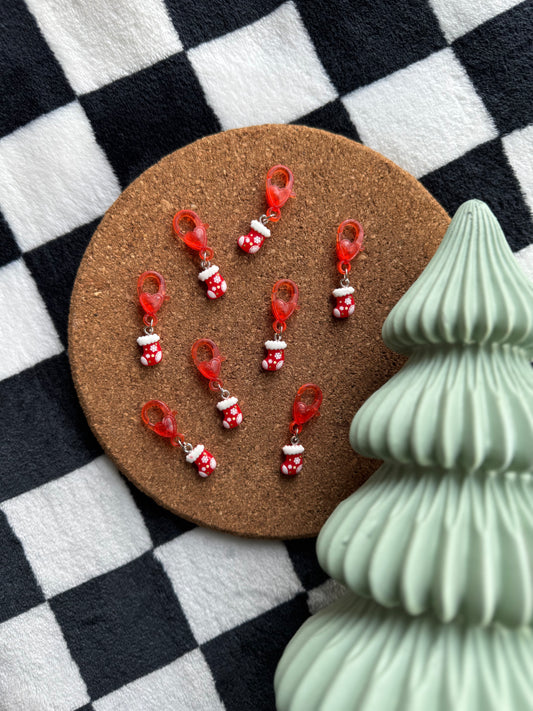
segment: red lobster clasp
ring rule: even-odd
[[[192,345],[191,353],[193,361],[201,374],[210,381],[208,386],[213,390],[219,390],[218,385],[222,385],[219,376],[221,365],[226,358],[222,356],[216,343],[210,339],[199,339]],[[202,359],[201,355],[208,355]]]
[[[294,176],[290,169],[284,165],[278,164],[269,169],[266,178],[266,198],[268,206],[266,214],[270,221],[275,222],[280,219],[280,208],[291,198],[296,197],[292,190],[294,182]],[[283,183],[282,185],[275,184],[273,181],[275,177],[280,178]]]
[[[150,400],[143,405],[141,412],[141,416],[144,423],[159,436],[169,438],[173,446],[179,446],[179,441],[184,438],[177,430],[177,426],[175,418],[177,412],[170,409],[167,404],[162,401],[156,400]],[[154,421],[149,418],[149,412],[156,410],[161,413],[161,419]]]
[[[311,383],[303,384],[298,390],[293,405],[293,421],[290,426],[290,431],[294,434],[298,434],[301,430],[301,426],[310,420],[314,417],[319,416],[320,412],[320,408],[323,398],[322,390],[316,385]]]
[[[363,249],[364,230],[361,224],[352,219],[347,219],[340,224],[337,230],[336,245],[336,250],[338,261],[337,267],[339,272],[344,275],[350,271],[351,267],[350,261]],[[343,234],[350,228],[354,231],[352,240]]]
[[[139,277],[137,285],[139,301],[141,306],[145,313],[143,320],[146,323],[151,320],[151,325],[155,324],[157,320],[156,314],[161,307],[164,301],[170,299],[166,292],[165,280],[162,275],[154,271],[145,271]],[[157,292],[150,292],[144,291],[144,286],[147,281],[154,281],[157,286]]]
[[[273,287],[271,296],[272,310],[275,319],[274,328],[277,332],[281,325],[281,331],[283,331],[285,326],[285,322],[298,307],[299,290],[297,284],[293,281],[289,279],[281,279],[276,282]]]
[[[176,213],[173,219],[173,228],[176,235],[181,238],[188,247],[199,252],[202,259],[208,261],[213,257],[213,250],[207,246],[207,229],[209,225],[202,222],[198,215],[194,211],[185,209]],[[192,225],[192,229],[186,230],[182,228],[184,223]]]

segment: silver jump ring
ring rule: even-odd
[[[218,388],[220,395],[223,400],[229,398],[230,396],[230,392],[226,389],[219,383],[216,383],[216,387]]]
[[[190,453],[194,448],[192,444],[188,442],[184,442],[183,440],[178,440],[179,445],[186,454]]]

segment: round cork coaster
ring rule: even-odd
[[[352,452],[347,437],[353,414],[369,396],[399,369],[404,360],[386,349],[379,334],[387,313],[427,265],[450,221],[446,213],[418,181],[379,154],[344,137],[301,126],[269,125],[228,131],[198,141],[167,156],[132,183],[107,212],[94,235],[79,269],[72,297],[69,328],[69,352],[74,381],[86,416],[101,445],[124,475],[162,506],[195,523],[245,536],[276,538],[315,536],[336,505],[362,483],[379,465]],[[199,257],[173,237],[172,216],[180,209],[192,209],[209,225],[208,242],[228,286],[227,294],[214,302],[206,298],[204,285],[198,280]],[[266,209],[264,180],[268,169],[277,162],[289,166],[295,175],[295,196],[282,209],[281,221],[271,225],[272,235],[256,255],[246,255],[236,241]],[[150,269],[164,274],[170,299],[161,308],[157,329],[163,350],[163,361],[155,367],[142,367],[136,339],[143,331],[136,291],[138,275]],[[139,415],[144,401],[161,399],[178,412],[178,427],[192,444],[203,443],[217,458],[216,472],[202,480],[180,451],[145,427]],[[342,321],[332,317],[331,291],[339,286],[335,252],[336,227],[346,218],[356,218],[365,228],[365,251],[355,259],[350,277],[355,290],[356,312]],[[226,388],[239,398],[245,420],[236,430],[223,430],[216,397],[192,365],[191,343],[203,337],[213,339],[227,358],[220,373]],[[271,286],[280,278],[292,278],[300,287],[300,309],[290,318],[284,339],[288,343],[284,368],[274,373],[262,371],[263,342],[273,336],[270,303]],[[300,384],[316,382],[324,393],[321,416],[305,426],[300,439],[305,448],[303,471],[293,478],[280,475],[281,447],[288,443],[293,399]]]

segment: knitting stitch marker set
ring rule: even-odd
[[[92,238],[79,269],[72,296],[69,330],[69,354],[75,384],[91,429],[120,472],[159,504],[194,523],[246,536],[288,538],[315,536],[332,510],[373,472],[378,465],[355,454],[348,442],[349,421],[355,410],[404,363],[403,358],[387,351],[379,335],[387,313],[429,262],[449,222],[447,214],[415,179],[378,154],[346,138],[301,126],[261,126],[225,132],[199,141],[169,155],[133,182],[109,209]],[[311,383],[323,392],[319,419],[290,428],[298,388]],[[271,232],[254,254],[238,244],[252,218]],[[266,175],[275,166],[289,167],[295,181],[280,170],[272,174],[270,198]],[[349,286],[339,286],[337,273],[350,279]],[[350,294],[331,295],[337,288],[354,289]],[[144,412],[148,421],[140,417],[144,404],[160,403]],[[349,219],[364,227],[363,238],[356,224],[340,225]],[[310,405],[313,393],[306,392],[303,400]],[[346,302],[353,296],[354,312]]]

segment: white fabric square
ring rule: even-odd
[[[308,600],[308,607],[311,614],[314,614],[337,600],[346,594],[347,588],[336,580],[330,579],[321,585],[309,591],[307,596]]]
[[[0,313],[4,314],[0,344],[0,379],[8,377],[45,359],[62,352],[63,348],[51,319],[29,271],[22,259],[18,259],[0,268]]]
[[[252,24],[190,50],[188,56],[205,92],[208,101],[225,129],[265,123],[282,123],[291,121],[311,111],[336,98],[337,94],[316,53],[312,42],[293,3],[287,2],[275,11]]]
[[[518,4],[523,0],[429,0],[438,19],[441,28],[446,38],[450,42],[461,36],[495,16]]]
[[[155,554],[165,568],[198,643],[202,643],[290,599],[303,590],[284,545],[278,541],[247,540],[197,527],[156,549]]]
[[[45,603],[0,624],[0,708],[4,711],[73,711],[89,701],[87,691],[78,669],[71,656],[60,628],[49,606]]]
[[[103,151],[96,141],[87,116],[77,102],[72,102],[33,121],[0,140],[0,206],[22,250],[26,251],[67,232],[100,216],[120,194],[119,183]]]
[[[524,272],[533,285],[533,244],[532,244],[515,253],[517,260]]]
[[[93,703],[94,711],[224,711],[224,707],[216,690],[210,670],[200,650],[196,649],[168,665],[126,685]]]
[[[502,139],[504,150],[508,160],[511,165],[520,184],[521,190],[533,216],[533,124],[523,129],[516,130]]]
[[[182,50],[182,45],[165,8],[163,0],[132,0],[111,2],[107,0],[44,0],[25,0],[75,92],[80,94],[92,91],[112,81],[151,65]]]
[[[369,85],[359,89],[344,97],[343,101],[364,143],[383,154],[417,177],[422,176],[459,157],[469,150],[497,135],[493,122],[463,68],[449,47]]]
[[[152,547],[150,535],[125,483],[107,457],[101,456],[78,470],[4,502],[1,506],[21,543],[35,575],[47,596],[52,596],[131,561]]]

